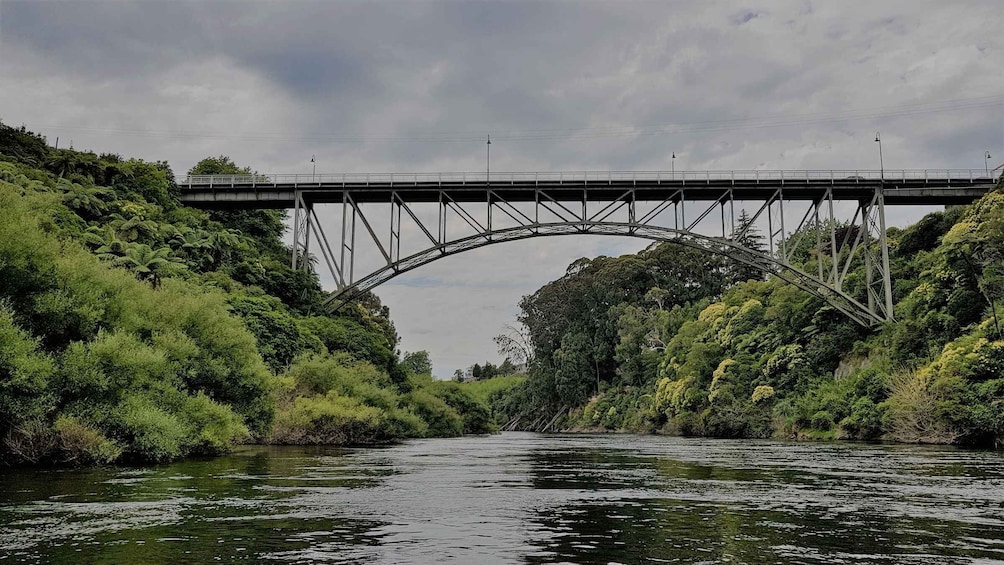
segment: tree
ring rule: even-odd
[[[80,162],[79,153],[71,150],[61,149],[63,150],[54,150],[48,157],[45,164],[48,169],[54,173],[58,173],[58,177],[62,178],[68,174],[75,173]]]
[[[424,350],[413,352],[406,352],[403,356],[401,363],[404,368],[413,374],[422,375],[431,375],[433,369],[430,357],[428,352]]]
[[[136,244],[126,248],[124,255],[116,260],[116,264],[127,268],[135,272],[138,279],[148,281],[155,288],[160,284],[162,276],[178,273],[179,268],[184,268],[182,264],[173,257],[169,247],[162,247],[155,250],[144,244]]]
[[[737,219],[737,225],[731,236],[731,240],[745,251],[751,251],[757,253],[765,253],[764,238],[753,223],[753,219],[748,215],[744,208]],[[729,270],[731,279],[734,284],[751,280],[764,280],[764,274],[762,270],[736,260]],[[752,259],[756,255],[742,253]]]
[[[72,209],[85,216],[95,218],[107,211],[108,206],[104,199],[109,197],[111,191],[98,187],[84,187],[78,184],[60,180],[60,183],[65,183],[69,185],[65,187],[67,190],[64,194],[62,202]]]
[[[44,138],[27,130],[24,126],[15,128],[0,123],[0,154],[8,155],[31,166],[38,166],[44,162],[50,150]]]
[[[664,309],[664,303],[670,294],[667,290],[654,286],[645,294],[644,299],[650,302],[655,302],[660,310]]]
[[[246,250],[248,247],[240,231],[232,229],[222,229],[210,232],[206,238],[205,243],[206,248],[209,252],[212,259],[212,267],[219,267],[224,259],[228,259],[232,251],[242,250]]]
[[[84,241],[93,248],[93,252],[100,258],[104,260],[113,261],[125,255],[128,242],[120,239],[114,229],[109,226],[102,229],[92,225],[84,234]]]
[[[142,213],[137,213],[127,218],[120,214],[111,214],[109,225],[114,228],[121,237],[127,241],[136,241],[142,238],[150,238],[158,232],[158,226],[156,222],[146,219]]]
[[[516,373],[516,368],[508,357],[499,366],[497,371],[500,376],[510,375]]]
[[[996,207],[982,207],[975,213],[984,216],[957,223],[944,237],[944,250],[948,255],[960,258],[968,271],[975,279],[979,290],[991,310],[997,337],[1003,337],[995,302],[1004,297],[1004,197],[1000,197],[1001,204]],[[990,197],[1001,196],[995,194]]]
[[[270,243],[278,242],[285,230],[284,220],[286,211],[278,210],[214,210],[209,213],[212,219],[221,223],[226,227],[251,237]],[[211,175],[215,174],[258,175],[248,167],[241,167],[235,164],[228,156],[222,156],[205,158],[200,161],[188,171],[188,175]],[[281,247],[271,249],[277,253],[284,253],[285,249]]]
[[[531,338],[527,327],[521,324],[519,328],[507,324],[504,328],[505,331],[494,338],[499,354],[505,357],[507,362],[512,360],[517,364],[531,365],[533,358],[533,350]]]

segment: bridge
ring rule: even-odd
[[[677,243],[726,256],[777,277],[820,297],[861,325],[872,326],[894,319],[885,214],[885,205],[946,205],[970,203],[992,189],[996,181],[982,169],[941,170],[806,170],[432,173],[192,175],[179,182],[182,202],[193,207],[222,209],[281,208],[294,210],[292,267],[309,269],[312,238],[337,286],[325,305],[335,310],[362,292],[434,260],[491,244],[534,237],[579,234],[617,235]],[[752,230],[763,232],[765,249],[746,248],[741,243]],[[852,267],[864,265],[864,287],[846,284]],[[376,264],[357,277],[357,257],[376,258]],[[314,205],[330,205],[335,211],[323,223]],[[795,259],[799,251],[812,257],[811,265]],[[742,223],[735,209],[752,211]]]

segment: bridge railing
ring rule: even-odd
[[[500,184],[555,183],[601,183],[632,181],[708,182],[713,181],[819,181],[864,182],[884,179],[888,181],[958,180],[963,181],[997,181],[983,169],[941,169],[848,170],[732,170],[700,171],[570,171],[548,172],[490,172],[412,173],[348,173],[292,174],[216,175],[190,175],[178,184],[184,187],[275,186],[354,186],[377,185],[483,184],[487,182]]]

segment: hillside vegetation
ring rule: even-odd
[[[502,415],[532,429],[542,413],[559,415],[556,428],[646,431],[722,437],[847,438],[1004,446],[1004,342],[1000,317],[1004,310],[1004,195],[1000,187],[972,205],[931,214],[907,229],[889,230],[896,320],[873,331],[860,327],[821,300],[790,285],[710,255],[670,243],[656,244],[636,255],[577,260],[566,275],[522,299],[520,319],[531,337],[534,361],[527,382],[509,392]],[[863,264],[850,273],[844,289],[864,303],[865,287]],[[799,248],[796,260],[815,270],[815,252]],[[763,246],[763,239],[752,229],[743,231],[746,246]],[[812,233],[801,241],[816,241]]]
[[[0,462],[7,465],[44,462],[103,463],[118,461],[164,461],[193,454],[216,454],[243,442],[366,444],[408,437],[449,436],[494,430],[486,405],[454,383],[437,383],[398,358],[398,338],[387,309],[369,294],[333,316],[319,308],[325,297],[314,274],[289,268],[289,249],[282,243],[283,211],[204,212],[179,205],[176,183],[167,164],[49,147],[44,140],[28,131],[0,125]],[[251,172],[222,157],[205,159],[191,170],[195,173]]]

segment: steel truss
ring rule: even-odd
[[[830,187],[811,200],[785,198],[783,187],[778,187],[755,203],[747,199],[742,203],[758,205],[744,229],[738,226],[733,188],[724,189],[711,201],[706,190],[694,201],[686,188],[679,188],[660,201],[640,200],[637,191],[628,189],[614,199],[594,200],[587,189],[574,201],[565,194],[556,199],[545,187],[534,191],[532,202],[511,202],[490,187],[483,202],[458,202],[447,189],[439,190],[436,201],[417,204],[393,190],[383,202],[359,202],[352,189],[343,191],[340,203],[331,204],[336,210],[332,235],[338,246],[333,248],[310,199],[311,189],[296,190],[294,202],[292,268],[311,269],[311,247],[317,248],[337,287],[324,305],[334,311],[358,295],[394,277],[441,258],[496,243],[538,237],[579,234],[625,236],[679,244],[719,254],[779,278],[821,298],[861,325],[874,326],[893,319],[893,301],[886,233],[884,192],[882,186],[874,188],[870,198],[855,202],[854,213],[849,221],[837,211],[845,209]],[[379,267],[356,278],[356,258],[359,241],[369,241],[381,258]],[[861,301],[844,289],[854,263],[863,262],[865,274],[865,299]],[[740,244],[750,226],[766,226],[766,250],[750,249]],[[425,239],[421,251],[401,256],[401,237]],[[380,207],[390,210],[389,230],[376,230],[372,212]],[[435,206],[435,225],[415,208]],[[803,261],[794,262],[800,250]],[[403,225],[412,227],[403,235]],[[358,253],[373,253],[368,248]]]

